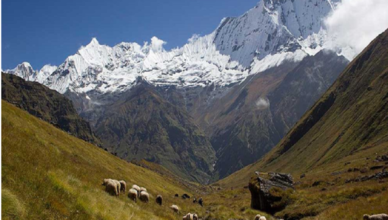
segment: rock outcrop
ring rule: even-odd
[[[290,194],[294,191],[293,184],[293,179],[290,174],[272,173],[268,174],[269,178],[260,177],[256,171],[256,176],[251,178],[249,185],[249,189],[251,193],[251,208],[256,209],[267,212],[272,214],[281,210],[285,208]]]

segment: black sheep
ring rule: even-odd
[[[162,203],[163,199],[161,195],[157,195],[156,199],[156,203],[160,205],[162,205]]]

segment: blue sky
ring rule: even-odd
[[[10,69],[24,61],[30,62],[34,69],[39,69],[45,64],[59,65],[70,55],[76,53],[80,46],[88,44],[94,36],[100,43],[112,46],[121,42],[136,42],[142,45],[144,41],[149,41],[151,37],[155,36],[167,42],[166,49],[182,46],[194,34],[204,35],[212,32],[217,26],[223,17],[238,16],[256,5],[260,0],[109,0],[2,0],[2,69]]]

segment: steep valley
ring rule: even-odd
[[[339,0],[283,1],[273,1],[261,0],[255,6],[238,17],[224,18],[213,32],[204,36],[193,35],[184,46],[167,51],[162,47],[166,42],[155,37],[143,45],[123,42],[113,46],[102,45],[94,38],[58,66],[46,65],[40,70],[35,70],[26,61],[6,73],[19,76],[28,81],[36,81],[63,94],[71,100],[80,116],[88,122],[103,144],[103,148],[128,161],[145,159],[162,165],[184,178],[203,183],[214,182],[254,162],[272,149],[333,82],[348,62],[349,57],[343,58],[341,48],[325,48],[331,40],[327,35],[324,19],[337,8]]]
[[[133,87],[128,92],[117,95],[112,95],[116,101],[98,107],[100,111],[83,112],[81,109],[81,115],[93,113],[93,120],[89,120],[100,138],[105,142],[104,146],[122,158],[129,160],[136,159],[146,159],[166,166],[173,169],[178,174],[199,182],[205,183],[223,178],[234,172],[255,161],[273,148],[276,144],[331,84],[346,65],[347,60],[330,52],[321,52],[314,56],[307,57],[300,63],[286,63],[249,77],[240,84],[227,87],[215,87],[178,88],[174,86],[153,86],[144,81]],[[173,124],[191,128],[183,133],[179,133],[181,129],[172,131],[169,127]],[[168,122],[164,115],[171,115],[167,118],[179,116],[181,119]],[[151,107],[148,102],[150,95],[156,100]],[[159,120],[154,117],[160,113],[163,120]],[[172,134],[180,136],[181,140],[177,141]],[[193,163],[187,163],[187,159],[197,161]],[[180,163],[184,166],[186,171],[182,171]],[[138,105],[137,110],[133,109],[134,104]],[[200,170],[202,173],[195,173],[194,170]],[[184,154],[185,149],[190,150]],[[166,130],[160,130],[163,126]],[[212,166],[215,162],[214,170]]]
[[[335,82],[277,145],[260,160],[236,172],[215,184],[228,189],[243,187],[246,183],[257,171],[264,175],[270,172],[280,172],[291,173],[296,181],[296,191],[290,198],[287,207],[276,215],[289,218],[324,219],[360,219],[364,213],[388,213],[386,196],[388,192],[387,180],[388,130],[388,110],[387,106],[388,82],[387,72],[388,68],[388,30],[381,34],[358,56],[348,65]]]
[[[142,45],[135,42],[123,42],[112,46],[101,44],[94,38],[56,66],[49,64],[37,71],[26,61],[9,70],[2,70],[1,99],[1,174],[2,196],[1,219],[11,220],[26,219],[164,220],[191,219],[182,216],[193,213],[200,217],[195,220],[351,220],[366,219],[365,214],[388,213],[388,28],[383,33],[373,30],[379,21],[369,21],[364,13],[369,32],[356,34],[344,42],[333,19],[352,23],[354,29],[365,28],[353,16],[360,13],[348,9],[366,1],[342,0],[258,0],[257,4],[239,16],[223,18],[213,32],[202,36],[195,34],[182,46],[166,50],[164,41],[154,36]],[[368,1],[369,6],[361,9],[374,15],[377,4]],[[124,180],[126,188],[119,194],[122,183],[109,179]],[[366,39],[378,36],[365,47]],[[362,47],[356,48],[353,44],[365,41]],[[121,20],[120,12],[112,16]],[[130,6],[134,3],[122,1]]]

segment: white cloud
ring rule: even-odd
[[[269,107],[270,103],[268,99],[266,98],[261,98],[261,97],[255,102],[257,103],[255,103],[259,110],[260,109],[265,109]]]
[[[333,49],[342,49],[341,54],[345,56],[347,59],[351,60],[359,53],[377,36],[388,28],[388,0],[342,0],[334,12],[325,19],[325,24],[327,29],[328,35],[331,39],[326,47]]]

